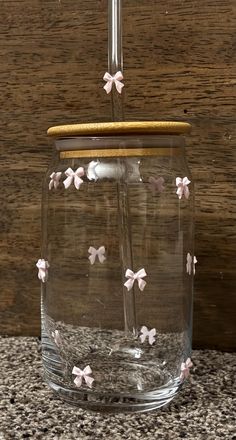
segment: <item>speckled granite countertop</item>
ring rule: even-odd
[[[194,351],[192,357],[194,364],[190,381],[182,390],[180,395],[166,408],[147,413],[125,414],[104,414],[88,412],[68,405],[57,398],[53,394],[42,380],[42,369],[40,353],[40,343],[37,338],[29,337],[0,337],[0,356],[1,364],[0,387],[0,440],[16,439],[75,440],[98,440],[102,439],[111,440],[156,440],[177,440],[181,439],[194,440],[236,440],[236,390],[235,386],[236,364],[236,353],[223,353],[215,351]]]

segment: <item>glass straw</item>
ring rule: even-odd
[[[123,72],[123,61],[122,38],[122,0],[108,0],[108,72],[112,75],[119,71]],[[112,117],[113,121],[123,121],[124,119],[123,100],[122,95],[117,92],[113,85],[111,93],[112,107]]]
[[[122,264],[122,278],[124,309],[124,325],[126,334],[132,333],[136,335],[135,293],[133,288],[129,292],[124,285],[125,280],[125,273],[128,268],[133,270],[132,246],[130,222],[129,205],[128,187],[124,177],[119,180],[117,186],[118,208],[118,216],[120,240],[120,252]],[[108,72],[112,75],[119,71],[123,71],[122,33],[122,0],[108,0]],[[122,94],[119,94],[113,85],[111,93],[112,113],[113,121],[124,121],[123,101]],[[122,169],[127,169],[126,159],[120,159],[118,163]]]

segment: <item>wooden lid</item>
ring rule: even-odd
[[[93,123],[76,124],[68,125],[63,125],[50,127],[47,131],[48,136],[54,137],[77,136],[75,135],[84,136],[93,136],[137,134],[180,134],[189,132],[191,129],[191,125],[185,122],[165,121],[131,121],[129,122],[115,122]]]

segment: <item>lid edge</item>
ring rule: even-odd
[[[191,128],[190,124],[186,122],[174,121],[129,121],[127,122],[111,122],[93,123],[73,124],[54,126],[50,127],[47,131],[47,135],[51,137],[73,136],[77,135],[81,136],[88,135],[88,136],[95,135],[105,135],[146,134],[181,134],[190,132]]]

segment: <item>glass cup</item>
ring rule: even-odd
[[[68,402],[95,410],[122,411],[146,411],[165,405],[175,396],[189,373],[191,349],[193,276],[195,263],[193,244],[193,208],[194,204],[193,183],[186,163],[184,134],[190,130],[189,124],[178,122],[129,122],[122,123],[81,124],[49,128],[48,134],[54,138],[54,154],[44,180],[42,208],[42,254],[37,264],[42,294],[42,344],[45,378],[50,387]]]

